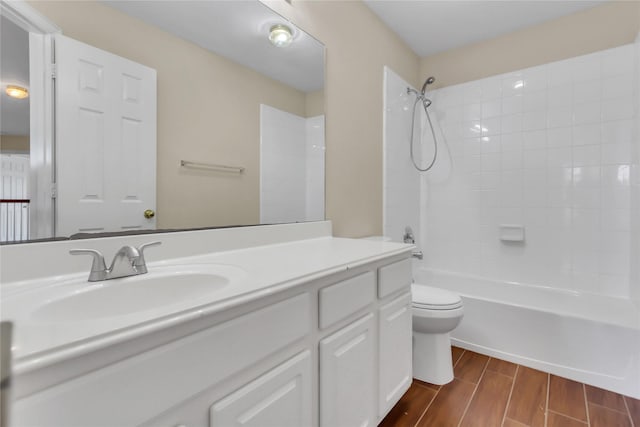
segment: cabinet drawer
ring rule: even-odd
[[[375,274],[371,271],[324,288],[319,291],[319,324],[322,329],[328,327],[367,306],[375,300]]]
[[[401,289],[410,287],[412,280],[412,262],[411,257],[379,268],[378,271],[378,294],[379,298],[383,298]]]
[[[307,335],[310,330],[309,312],[310,308],[309,294],[303,294],[214,326],[181,339],[101,369],[17,401],[14,406],[13,421],[16,426],[23,425],[105,426],[138,425],[250,366]]]
[[[313,426],[312,412],[311,353],[307,350],[273,369],[212,405],[210,409],[210,427],[227,426],[263,427],[267,426],[290,427]]]

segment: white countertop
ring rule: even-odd
[[[244,271],[231,284],[205,297],[179,302],[171,306],[118,316],[77,321],[44,322],[31,316],[34,308],[47,302],[61,282],[88,275],[88,270],[80,275],[76,273],[44,280],[38,279],[3,284],[2,319],[13,321],[15,330],[13,347],[14,369],[16,373],[24,372],[125,340],[253,301],[274,293],[305,283],[310,280],[349,269],[390,256],[408,253],[414,246],[389,242],[328,237],[320,237],[311,239],[224,251],[148,263],[149,272],[166,265],[207,264],[234,266]],[[107,287],[109,281],[99,282]]]

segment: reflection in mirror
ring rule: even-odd
[[[10,87],[29,89],[29,58],[28,54],[29,40],[28,33],[2,15],[0,23],[0,80],[2,87],[0,110],[0,242],[29,239],[28,190],[29,148],[29,99],[27,91],[19,96],[7,90]]]
[[[24,193],[2,193],[2,198],[39,200],[58,193],[48,218],[55,223],[56,237],[82,232],[132,231],[145,229],[188,228],[318,220],[324,219],[324,46],[258,1],[86,1],[28,1],[29,5],[61,30],[63,36],[55,35],[57,68],[56,85],[56,189],[30,185],[26,177],[34,177],[33,159],[21,178],[15,178],[17,167],[5,165],[5,158],[29,155],[29,143],[16,146],[14,135],[29,139],[29,108],[21,104],[28,131],[5,130],[5,123],[17,123],[6,109],[5,85],[21,80],[5,71],[5,41],[14,46],[3,30],[10,27],[3,20],[2,49],[2,188],[18,188],[18,184],[4,185],[5,179],[24,183]],[[5,213],[2,226],[13,229],[22,220],[30,239],[50,237],[34,221],[33,212],[11,222]],[[285,24],[291,31],[293,40],[287,47],[277,47],[268,40],[271,27]],[[14,25],[22,33],[24,58],[29,58],[29,33]],[[16,232],[3,234],[2,241],[25,239]],[[46,209],[31,205],[41,219]],[[141,73],[148,71],[149,81],[158,80],[150,86]],[[152,149],[145,148],[145,138],[152,140]],[[28,88],[29,63],[23,84]],[[121,78],[110,81],[111,70]],[[140,196],[151,189],[152,197]],[[73,66],[62,64],[68,58]]]

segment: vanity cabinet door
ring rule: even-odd
[[[375,426],[376,417],[374,408],[376,399],[375,362],[375,325],[373,313],[368,315],[320,341],[320,426],[332,427],[369,426]]]
[[[226,396],[210,407],[210,427],[229,427],[233,426],[260,427],[303,427],[313,425],[312,414],[311,354],[308,350],[301,353],[279,366],[269,371],[250,383]]]
[[[412,383],[412,325],[411,294],[407,293],[380,308],[379,325],[379,394],[378,398],[379,416],[381,420],[399,400]]]

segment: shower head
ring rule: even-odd
[[[428,77],[422,87],[421,92],[424,96],[427,86],[435,82],[435,79],[432,75],[431,77]]]

